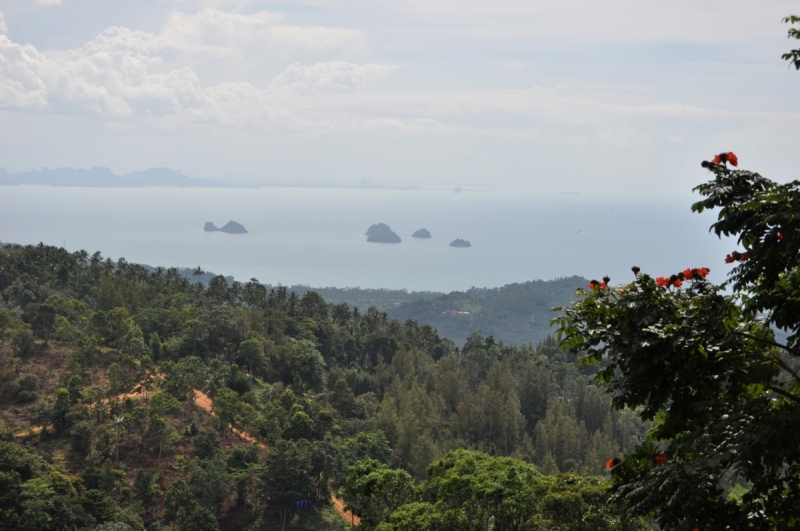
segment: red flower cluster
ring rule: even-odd
[[[589,284],[589,289],[595,291],[593,290],[600,289],[607,289],[608,282],[610,281],[610,277],[604,277],[602,282],[600,282],[596,280],[591,280]]]
[[[726,153],[722,153],[715,155],[712,161],[715,164],[721,164],[726,162],[730,163],[734,167],[738,166],[738,157],[732,152],[728,152]]]
[[[686,280],[695,280],[706,277],[710,272],[709,268],[703,267],[701,268],[688,268],[681,272],[675,275],[671,275],[670,277],[658,277],[655,279],[658,286],[667,287],[673,286],[678,288],[682,287],[682,282]]]
[[[684,279],[687,280],[692,280],[700,278],[704,278],[708,275],[710,271],[708,268],[703,267],[701,268],[692,269],[688,268],[683,271]]]
[[[657,466],[663,466],[667,460],[667,456],[662,454],[656,454],[654,457],[655,462]]]
[[[732,263],[735,261],[745,261],[749,259],[749,253],[745,252],[746,253],[741,253],[734,251],[726,256],[725,263]]]

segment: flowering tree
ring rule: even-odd
[[[606,385],[617,408],[629,407],[656,424],[644,442],[631,454],[609,460],[613,498],[632,514],[653,516],[664,530],[752,529],[757,530],[790,529],[800,525],[800,317],[800,181],[780,185],[753,172],[734,169],[739,160],[731,153],[724,153],[703,164],[715,177],[694,189],[705,198],[692,206],[694,211],[719,208],[718,221],[710,227],[717,235],[736,236],[743,249],[729,254],[724,261],[736,264],[724,285],[717,286],[705,279],[710,270],[699,266],[656,279],[634,267],[632,281],[612,288],[609,277],[591,283],[581,299],[555,320],[562,347],[579,355],[581,364],[599,364],[598,381]],[[776,341],[775,328],[787,331],[784,342]]]

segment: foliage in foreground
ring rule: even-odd
[[[653,278],[634,267],[635,281],[614,287],[594,281],[583,299],[558,320],[563,348],[582,353],[581,364],[606,364],[596,377],[609,388],[615,407],[635,408],[644,419],[656,421],[647,441],[619,460],[611,461],[613,498],[634,514],[655,516],[662,529],[735,529],[778,530],[794,528],[800,523],[800,290],[800,181],[780,185],[753,172],[729,168],[739,162],[732,153],[725,153],[702,165],[714,173],[714,179],[695,189],[706,198],[692,206],[696,212],[719,207],[718,221],[711,228],[718,235],[735,235],[745,250],[731,252],[725,261],[736,264],[727,282],[719,287],[705,280],[705,268],[691,268],[667,277]],[[784,345],[776,341],[773,326],[789,333]]]
[[[608,505],[602,479],[568,474],[555,477],[541,474],[534,466],[513,458],[492,456],[474,451],[454,450],[428,467],[426,480],[415,486],[408,475],[375,462],[363,462],[351,468],[345,487],[345,494],[351,501],[349,505],[356,514],[362,517],[361,524],[364,530],[391,531],[444,531],[458,529],[469,531],[492,529],[499,531],[538,530],[587,531],[637,531],[650,529],[642,519],[629,519],[618,510]]]

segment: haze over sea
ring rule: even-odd
[[[34,186],[0,186],[0,242],[63,245],[69,250],[101,251],[105,257],[158,266],[195,266],[244,281],[254,278],[272,284],[447,291],[577,275],[595,279],[610,274],[613,283],[629,280],[633,264],[654,275],[669,274],[688,267],[710,266],[712,280],[721,281],[728,268],[722,258],[735,247],[734,241],[721,241],[707,232],[715,213],[693,214],[689,206],[699,198],[689,192],[668,194],[640,192],[628,195],[606,192],[572,194],[549,190],[465,190],[458,195],[451,190],[334,188],[69,188]],[[368,244],[363,234],[371,224],[385,222],[404,239],[401,244]],[[243,235],[203,232],[204,221],[221,226],[231,219],[243,224],[250,233]],[[424,226],[434,235],[429,241],[410,238],[411,233]],[[455,237],[469,240],[473,246],[467,250],[448,247]]]

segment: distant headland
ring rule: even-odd
[[[242,234],[248,232],[243,225],[231,220],[227,224],[220,228],[216,227],[213,222],[206,222],[204,228],[204,232],[221,232],[235,234]]]
[[[365,234],[368,237],[366,242],[379,243],[401,243],[401,239],[388,225],[381,223],[371,225]]]
[[[415,238],[428,239],[432,237],[430,233],[427,229],[423,228],[416,231],[412,234],[412,237]]]
[[[471,243],[468,241],[461,239],[457,239],[450,243],[451,248],[452,247],[457,247],[464,248],[471,247]]]
[[[169,187],[238,187],[206,179],[198,179],[187,176],[180,171],[167,168],[152,168],[120,175],[114,174],[108,167],[97,166],[87,169],[64,168],[50,169],[46,168],[20,173],[11,173],[0,167],[0,185],[40,185],[58,187],[91,187],[114,188]]]

